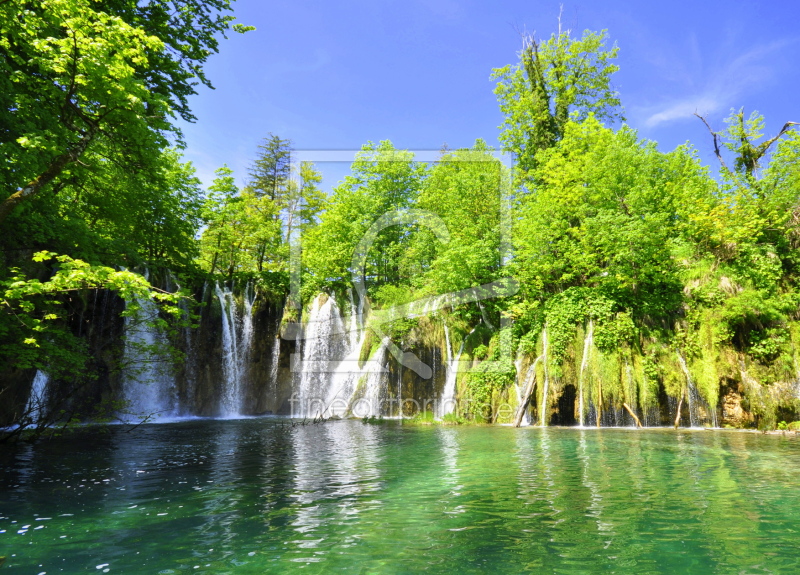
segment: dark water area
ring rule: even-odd
[[[606,429],[467,427],[415,427],[394,422],[378,425],[346,420],[294,427],[280,417],[232,420],[202,420],[146,425],[129,432],[127,427],[87,428],[69,437],[24,446],[16,452],[0,452],[0,556],[7,556],[0,573],[327,573],[795,573],[800,572],[800,439],[739,432]]]

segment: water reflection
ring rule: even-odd
[[[7,555],[6,573],[76,572],[159,573],[283,573],[301,568],[310,573],[351,572],[517,573],[522,572],[594,573],[605,572],[667,573],[798,572],[800,553],[795,534],[800,513],[800,444],[793,439],[723,432],[414,427],[397,424],[371,425],[348,421],[294,427],[279,418],[149,425],[127,434],[122,427],[103,434],[93,431],[0,454],[0,555]]]
[[[334,546],[330,536],[331,525],[345,526],[357,522],[357,515],[378,507],[381,502],[374,496],[381,488],[380,466],[382,458],[378,436],[381,429],[368,425],[352,426],[337,423],[328,425],[301,426],[294,429],[292,436],[293,460],[292,470],[293,488],[289,498],[293,500],[291,525],[299,535],[289,542],[295,547],[291,562],[317,562]],[[358,533],[334,539],[337,548],[346,549],[357,541]]]
[[[458,464],[459,445],[458,440],[458,432],[451,427],[438,427],[436,433],[440,446],[442,467],[441,474],[442,482],[449,491],[452,496],[456,497],[459,495],[458,474],[459,473]]]

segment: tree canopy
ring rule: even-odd
[[[108,150],[123,148],[125,153],[114,156],[131,171],[156,163],[171,134],[181,138],[173,119],[193,120],[187,100],[199,82],[211,86],[203,71],[203,65],[218,46],[218,35],[231,30],[243,32],[249,28],[233,24],[229,0],[155,0],[141,3],[134,0],[10,0],[0,3],[0,111],[3,129],[0,135],[0,182],[8,195],[0,204],[0,226],[18,205],[29,201],[44,189],[82,175],[86,171],[72,168],[76,165],[100,172],[110,160]],[[89,151],[97,151],[90,163],[83,161]]]
[[[202,68],[226,32],[249,29],[233,23],[230,0],[0,0],[0,182],[7,193],[0,206],[0,269],[6,313],[0,317],[0,358],[6,370],[40,368],[50,356],[75,377],[85,368],[89,351],[74,319],[89,308],[87,293],[112,290],[131,301],[146,295],[164,304],[163,320],[178,308],[150,282],[122,267],[173,277],[200,293],[205,282],[255,283],[280,301],[288,296],[289,272],[300,272],[304,304],[320,293],[360,289],[374,309],[460,293],[510,277],[521,286],[518,293],[490,301],[444,301],[428,314],[428,326],[449,325],[445,342],[461,341],[474,362],[490,360],[462,382],[477,397],[496,397],[513,377],[514,367],[498,350],[511,349],[555,386],[587,382],[587,396],[599,411],[614,404],[652,405],[656,394],[685,398],[690,374],[709,406],[715,405],[722,385],[759,378],[765,386],[793,375],[800,347],[800,138],[791,121],[767,139],[762,116],[733,110],[723,130],[715,131],[704,117],[719,166],[704,166],[690,144],[665,152],[624,123],[620,98],[612,83],[618,53],[605,32],[586,31],[579,39],[561,29],[546,40],[526,36],[516,63],[494,70],[497,100],[504,117],[499,139],[516,164],[509,168],[483,139],[464,149],[444,149],[434,162],[424,162],[387,140],[363,145],[345,178],[326,194],[320,169],[298,160],[291,139],[270,132],[257,146],[246,175],[222,166],[206,191],[182,155],[177,119],[194,120],[187,100],[199,85],[211,86]],[[754,408],[769,413],[771,396],[764,391]],[[416,319],[398,323],[394,333],[416,329]],[[547,410],[546,392],[539,388],[541,408]]]

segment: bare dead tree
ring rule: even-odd
[[[746,134],[744,127],[744,119],[743,110],[736,114],[742,129],[741,143],[738,151],[739,155],[736,159],[736,169],[749,175],[753,175],[758,167],[760,161],[768,151],[772,145],[776,142],[794,126],[800,124],[790,121],[786,122],[776,136],[767,140],[756,146],[749,139]],[[706,127],[711,135],[714,147],[714,152],[724,170],[729,173],[731,172],[722,155],[720,149],[720,145],[721,133],[713,130],[705,117],[695,112],[694,115],[700,119]]]

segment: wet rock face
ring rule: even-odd
[[[295,341],[281,338],[280,329],[284,306],[271,302],[257,301],[253,308],[254,336],[250,350],[250,357],[245,369],[245,385],[243,389],[243,412],[250,415],[288,413],[289,409],[288,401],[292,392],[291,357],[295,350]]]
[[[53,378],[49,381],[46,404],[43,408],[47,414],[77,414],[85,419],[108,413],[98,413],[98,408],[120,395],[119,370],[122,358],[122,338],[124,330],[124,320],[119,316],[125,307],[124,301],[113,293],[105,290],[87,290],[78,294],[65,304],[68,326],[72,333],[85,342],[88,356],[84,371],[68,379]],[[37,369],[18,369],[0,365],[0,428],[15,423],[25,408],[30,396]]]
[[[250,335],[237,372],[238,413],[242,415],[291,414],[292,396],[297,393],[299,374],[292,371],[292,359],[299,351],[309,349],[288,326],[297,327],[293,322],[282,324],[285,303],[250,291],[251,296],[236,292],[232,294],[237,310],[239,337],[246,331]],[[76,302],[71,327],[75,334],[85,339],[92,357],[87,372],[91,374],[76,391],[74,383],[52,380],[54,402],[88,418],[92,417],[94,407],[124,397],[124,379],[120,375],[120,366],[124,366],[124,319],[119,316],[125,308],[125,302],[110,292],[92,293]],[[197,327],[179,330],[171,341],[184,355],[184,360],[176,369],[174,379],[178,408],[176,415],[217,416],[224,415],[226,380],[222,306],[213,289],[206,285],[205,294],[195,293],[197,300],[204,300]],[[447,380],[447,342],[436,342],[428,337],[418,337],[406,343],[397,342],[404,352],[411,352],[432,371],[431,377],[423,378],[411,368],[402,365],[390,354],[386,354],[382,415],[398,416],[398,398],[403,404],[402,414],[407,417],[424,410],[437,411],[437,402],[441,401]],[[722,383],[716,415],[700,403],[695,418],[704,421],[716,418],[720,426],[753,427],[757,419],[747,410],[755,405],[752,390],[729,378]],[[28,401],[35,370],[3,370],[0,365],[0,426],[9,425]],[[692,421],[688,401],[679,402],[660,389],[658,403],[639,415],[645,425],[673,426],[679,404],[682,426]],[[549,402],[554,409],[548,424],[575,425],[575,387],[566,381],[551,387]],[[602,426],[633,425],[620,405],[610,401],[600,412]],[[771,404],[791,405],[798,395],[796,382],[769,386]],[[250,322],[244,330],[243,312],[251,308]],[[790,421],[796,417],[793,412],[778,418]],[[594,425],[597,411],[585,423]],[[503,396],[502,401],[511,403],[513,398]],[[470,369],[465,361],[460,370]],[[473,358],[471,368],[479,365]]]
[[[30,390],[36,371],[35,369],[20,369],[8,368],[0,372],[0,380],[2,384],[0,387],[3,391],[3,399],[0,403],[0,427],[6,427],[15,423],[21,412],[24,409],[30,394]]]
[[[173,342],[185,355],[185,363],[176,375],[176,383],[181,411],[187,415],[210,416],[218,415],[221,396],[219,382],[223,381],[222,352],[221,309],[213,298],[207,298],[205,302],[206,306],[201,313],[197,328],[186,331],[182,341]]]
[[[413,352],[422,362],[431,368],[432,373],[430,378],[424,379],[412,370],[400,364],[392,355],[388,363],[388,397],[393,405],[387,407],[387,414],[398,415],[397,408],[398,394],[403,405],[403,416],[411,416],[422,411],[433,411],[435,403],[441,399],[441,394],[445,384],[446,370],[442,356],[442,350],[437,347],[424,346],[420,344],[403,350]]]
[[[295,342],[278,337],[283,311],[283,305],[271,301],[255,299],[252,312],[254,333],[241,374],[242,380],[240,384],[241,404],[240,412],[244,415],[273,414],[288,412],[288,402],[291,395],[292,377],[290,367],[290,360],[295,348]],[[183,339],[174,343],[185,353],[185,362],[176,375],[176,383],[182,413],[207,417],[220,415],[224,379],[222,331],[222,311],[217,299],[206,294],[206,307],[202,311],[198,327],[185,333]]]
[[[721,395],[720,400],[721,413],[722,417],[721,424],[724,426],[731,426],[739,428],[751,426],[754,420],[753,415],[744,410],[742,406],[742,396],[738,389],[733,387],[725,387]]]

